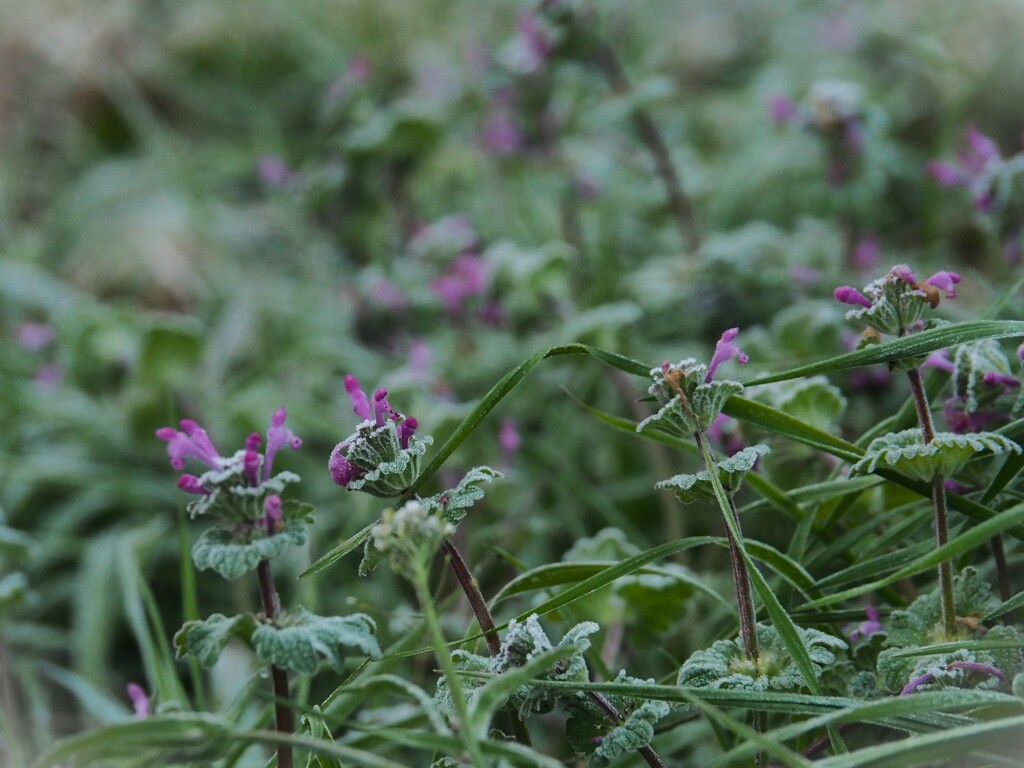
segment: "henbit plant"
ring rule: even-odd
[[[335,617],[321,617],[300,608],[282,610],[269,561],[306,542],[313,506],[280,496],[287,486],[300,482],[299,476],[290,472],[272,473],[277,452],[285,446],[298,449],[303,443],[287,426],[284,406],[274,413],[267,431],[265,453],[257,451],[264,440],[258,432],[250,434],[243,449],[224,457],[217,451],[205,430],[192,420],[181,420],[180,431],[168,426],[157,431],[157,437],[166,442],[172,466],[181,471],[189,459],[207,465],[203,475],[181,474],[177,487],[199,498],[188,504],[191,517],[211,518],[215,523],[204,531],[192,548],[192,557],[199,570],[211,569],[226,579],[234,579],[256,569],[263,608],[262,614],[212,615],[203,621],[188,621],[174,637],[179,657],[194,656],[206,667],[212,666],[233,637],[251,646],[257,657],[269,665],[274,696],[275,727],[282,735],[291,735],[294,729],[288,671],[304,675],[314,675],[322,661],[340,672],[344,664],[345,648],[373,657],[380,654],[373,620],[364,614]],[[277,746],[277,765],[284,768],[293,766],[292,746],[284,741]]]
[[[935,432],[929,402],[919,369],[924,360],[920,358],[908,358],[890,363],[890,369],[904,370],[908,378],[919,424],[919,436],[912,430],[878,437],[868,446],[866,455],[853,469],[861,471],[874,471],[881,460],[917,478],[931,483],[936,547],[941,548],[949,542],[949,531],[945,483],[976,454],[987,452],[998,454],[1008,451],[1022,452],[1017,444],[998,434],[977,433],[966,436]],[[841,286],[833,292],[838,301],[860,307],[847,313],[847,318],[863,321],[869,326],[862,339],[861,347],[879,343],[882,333],[900,338],[938,326],[941,322],[934,319],[921,320],[926,305],[937,308],[944,290],[947,298],[956,298],[955,286],[961,279],[956,272],[942,271],[919,283],[911,268],[898,264],[885,276],[867,285],[863,294],[850,286]],[[949,641],[957,637],[956,613],[954,603],[952,564],[945,559],[938,566],[942,625]]]

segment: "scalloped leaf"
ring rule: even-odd
[[[203,532],[192,548],[192,560],[199,570],[214,570],[225,579],[235,579],[256,568],[262,559],[272,559],[281,555],[291,546],[299,546],[305,544],[308,533],[308,525],[305,518],[286,520],[282,530],[269,537],[261,527],[250,528],[246,531],[237,527],[214,526]],[[244,537],[254,537],[249,540]]]
[[[228,617],[218,613],[210,616],[204,620],[186,622],[174,637],[177,658],[188,656],[195,656],[204,667],[211,667],[215,664],[224,648],[233,637],[237,637],[249,644],[252,635],[256,628],[256,619],[250,614]]]
[[[1008,452],[1021,453],[1022,449],[1018,444],[999,434],[990,432],[959,434],[946,432],[936,433],[934,439],[926,445],[919,429],[911,428],[900,432],[887,434],[874,439],[867,448],[865,456],[852,467],[853,471],[861,473],[874,472],[882,462],[905,474],[918,480],[929,481],[937,474],[947,477],[953,476],[975,455],[985,453],[996,455]]]
[[[671,712],[671,706],[665,701],[649,700],[640,705],[637,709],[630,713],[626,720],[605,736],[595,751],[590,765],[596,768],[602,768],[621,755],[640,749],[649,745],[655,734],[655,725]]]
[[[487,466],[478,466],[468,471],[456,487],[422,500],[422,504],[429,510],[439,508],[443,509],[443,518],[451,523],[458,524],[466,515],[467,511],[477,501],[483,498],[484,492],[480,485],[503,477],[502,473]]]
[[[747,473],[752,470],[759,458],[770,453],[770,448],[762,443],[745,448],[728,458],[717,463],[720,481],[728,493],[733,494],[739,489]],[[695,474],[681,474],[656,484],[654,488],[672,490],[684,505],[699,500],[710,502],[716,501],[709,471],[705,469]]]
[[[760,654],[756,664],[746,659],[741,638],[717,641],[709,649],[696,651],[680,668],[677,685],[701,688],[732,689],[757,691],[776,690],[797,690],[807,684],[802,673],[790,655],[784,642],[774,627],[758,624],[756,628]],[[823,668],[835,663],[836,653],[849,647],[845,641],[814,629],[795,627],[806,650],[816,677],[820,677]]]
[[[299,608],[295,611],[282,615],[272,624],[262,624],[252,633],[251,640],[256,655],[265,662],[308,676],[315,673],[322,661],[339,672],[343,669],[346,647],[374,658],[380,658],[380,648],[375,636],[376,626],[372,619],[364,614],[322,617]]]

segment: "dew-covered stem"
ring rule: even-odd
[[[418,558],[413,558],[410,563],[410,575],[438,661],[447,681],[456,715],[458,719],[457,732],[473,765],[485,765],[481,751],[472,730],[467,697],[447,646],[433,602],[429,586],[429,577],[424,563]]]
[[[294,729],[293,714],[289,703],[290,697],[287,670],[271,665],[272,686],[275,698],[275,729],[282,734],[292,735]],[[271,571],[269,560],[263,559],[258,565],[257,569],[264,612],[268,620],[272,621],[280,614],[280,602]],[[293,762],[292,745],[282,743],[277,745],[277,764],[279,768],[292,768]]]
[[[913,368],[907,372],[912,394],[922,434],[923,443],[927,445],[934,440],[935,434],[928,399],[919,369]],[[948,638],[953,639],[956,635],[956,619],[953,587],[952,564],[946,560],[939,564],[939,581],[943,628]],[[936,547],[942,547],[949,541],[948,521],[944,480],[941,474],[936,474],[932,479],[932,498],[934,513]]]
[[[493,617],[477,581],[458,548],[451,539],[447,539],[442,547],[448,558],[450,566],[469,602],[485,639],[490,655],[495,657],[501,650],[501,641]],[[526,745],[531,745],[530,734],[518,712],[511,712],[511,722],[516,740]]]

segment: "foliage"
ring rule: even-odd
[[[561,765],[573,751],[598,766],[673,763],[872,766],[1016,761],[1024,712],[1021,627],[1024,496],[1021,264],[1024,247],[1024,110],[1006,95],[1024,80],[1021,17],[1005,4],[854,4],[553,0],[379,2],[115,3],[98,8],[45,0],[0,8],[0,753],[3,766],[199,764],[258,767],[291,751],[296,765]],[[934,568],[955,570],[953,632],[944,624]],[[948,543],[934,542],[936,473],[944,480]],[[937,436],[927,442],[918,422],[926,398]],[[465,709],[453,697],[451,663],[466,694]]]

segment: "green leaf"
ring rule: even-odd
[[[486,466],[479,466],[469,470],[455,488],[445,491],[440,494],[422,500],[423,505],[429,510],[441,507],[444,519],[453,524],[458,524],[465,516],[469,508],[484,496],[484,490],[478,486],[482,483],[489,483],[496,479],[502,478],[504,474]]]
[[[307,538],[308,526],[304,518],[286,520],[281,531],[269,536],[261,525],[243,530],[236,527],[214,526],[203,532],[192,548],[193,563],[201,570],[213,570],[226,579],[235,579],[256,568],[261,560],[272,559],[281,555],[291,546],[302,546]]]
[[[300,609],[279,616],[273,624],[260,624],[251,635],[251,642],[257,656],[270,664],[306,675],[316,673],[321,660],[339,672],[344,668],[344,649],[349,648],[373,658],[380,658],[380,649],[375,636],[376,626],[372,619],[364,614],[324,617]]]
[[[868,348],[841,355],[816,363],[765,376],[759,377],[743,382],[745,387],[792,379],[881,363],[891,363],[905,358],[924,355],[939,349],[951,347],[986,338],[998,339],[1024,337],[1024,321],[1010,320],[989,320],[950,324],[882,343]]]
[[[569,344],[549,348],[535,354],[507,373],[481,400],[473,410],[459,425],[405,492],[395,503],[396,508],[408,501],[444,463],[449,457],[476,428],[493,408],[519,384],[534,367],[544,360],[564,355],[583,354],[591,356],[611,366],[628,373],[645,378],[649,376],[650,366],[618,354],[584,344]],[[301,575],[307,576],[320,571],[329,566],[362,544],[369,535],[372,524],[342,543],[320,558]]]
[[[733,455],[718,462],[717,466],[720,482],[730,495],[735,494],[741,486],[748,472],[752,470],[759,458],[770,453],[770,448],[762,443],[743,448]],[[688,504],[698,500],[714,502],[715,497],[710,474],[706,468],[695,474],[680,474],[656,484],[654,488],[672,490],[682,503]]]
[[[972,458],[981,453],[1001,454],[1007,452],[1024,453],[1018,444],[996,433],[975,433],[959,434],[946,432],[936,433],[931,441],[925,445],[920,429],[913,428],[885,435],[875,438],[868,447],[865,456],[851,468],[858,473],[874,472],[881,462],[904,474],[922,481],[929,481],[937,474],[951,478]]]
[[[1011,508],[953,538],[944,545],[932,550],[896,572],[882,579],[808,602],[797,609],[815,608],[836,603],[874,591],[931,568],[948,559],[954,558],[988,542],[992,537],[1024,521],[1024,502]]]
[[[222,614],[214,614],[204,620],[187,622],[175,635],[174,641],[179,659],[187,655],[197,657],[204,667],[213,667],[224,648],[233,637],[237,637],[249,644],[252,635],[256,628],[256,622],[252,614],[244,614],[228,618]]]

